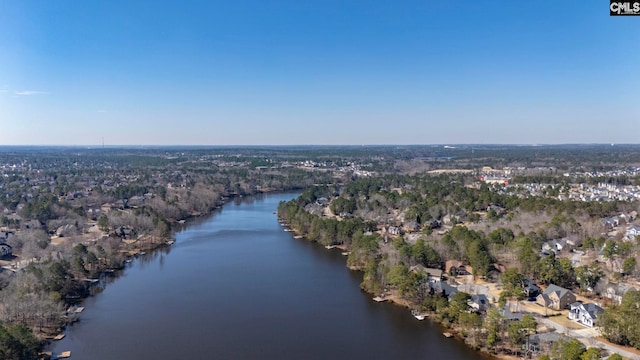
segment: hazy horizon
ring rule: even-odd
[[[375,144],[282,144],[227,144],[223,145],[209,144],[106,144],[18,144],[10,145],[0,144],[0,147],[67,147],[74,148],[78,147],[95,148],[126,148],[130,147],[149,148],[154,148],[173,147],[178,148],[183,147],[206,148],[263,147],[281,147],[285,148],[292,147],[390,147],[396,146],[401,147],[449,147],[453,149],[457,147],[470,147],[474,146],[483,147],[502,146],[525,147],[535,147],[576,146],[640,146],[640,143],[536,143],[488,143],[484,144],[480,143],[447,143],[401,144],[385,143]]]
[[[235,2],[159,1],[149,5],[122,1],[73,3],[25,0],[0,3],[0,145],[89,146],[133,146],[232,146],[339,145],[500,144],[529,145],[556,144],[637,144],[640,131],[640,104],[637,100],[640,54],[628,40],[640,37],[640,29],[634,17],[610,17],[607,5],[571,0],[559,8],[553,0],[506,5],[488,0],[448,2],[381,1],[360,3],[333,1],[290,3],[249,0]]]

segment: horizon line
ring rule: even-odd
[[[59,147],[76,148],[80,147],[87,148],[111,148],[134,147],[381,147],[404,146],[408,147],[423,146],[441,146],[445,147],[460,146],[530,146],[534,147],[541,146],[585,145],[619,146],[640,145],[640,143],[619,143],[597,142],[568,142],[564,143],[421,143],[404,144],[392,143],[351,144],[121,144],[117,145],[99,144],[0,144],[0,147]]]

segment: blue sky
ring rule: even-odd
[[[80,145],[109,144],[196,144],[200,145],[281,144],[604,143],[640,143],[640,17],[609,17],[607,1],[553,1],[506,2],[491,0],[461,1],[249,1],[140,1],[0,0],[0,145],[27,144]]]

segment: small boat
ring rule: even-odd
[[[416,310],[412,310],[411,312],[412,314],[416,319],[421,321],[424,320],[426,316],[422,314],[421,314]]]
[[[336,248],[336,246],[334,245],[326,245],[325,248],[329,250]]]
[[[372,299],[377,302],[382,302],[386,301],[385,297],[383,296],[377,296]]]
[[[450,338],[453,337],[453,334],[448,332],[444,332],[443,334],[446,338]]]

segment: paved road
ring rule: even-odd
[[[565,327],[546,318],[534,315],[537,321],[551,328],[555,328],[557,332],[566,334],[577,339],[590,347],[597,347],[602,348],[611,353],[617,353],[623,356],[623,357],[635,360],[640,360],[640,356],[636,354],[607,344],[592,337],[594,333],[592,329],[570,330]]]

